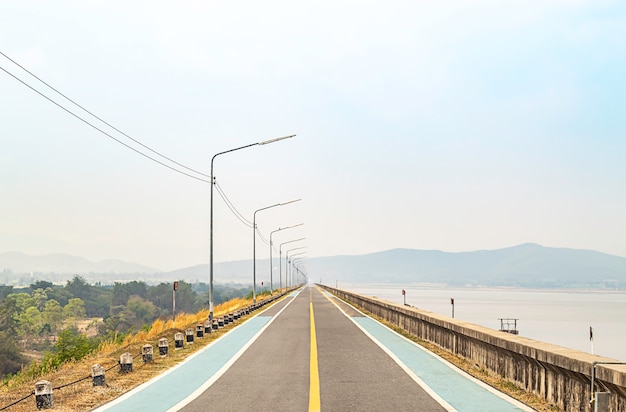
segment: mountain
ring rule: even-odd
[[[87,273],[112,274],[131,274],[135,273],[148,274],[159,272],[157,269],[133,263],[125,262],[117,260],[105,260],[94,262],[88,260],[80,257],[63,254],[52,254],[36,256],[23,254],[18,252],[8,252],[4,253],[0,253],[0,272],[10,272],[19,274],[30,273],[82,274]]]
[[[329,282],[336,279],[346,282],[381,282],[398,283],[417,282],[440,283],[448,285],[546,287],[593,287],[626,288],[626,258],[588,250],[544,247],[540,245],[530,243],[502,249],[452,253],[433,250],[420,250],[398,249],[358,256],[340,256],[307,260],[309,270],[315,278],[327,278]]]
[[[363,255],[310,258],[306,260],[307,273],[316,281],[332,284],[337,280],[342,283],[435,283],[456,286],[503,286],[557,288],[585,288],[626,289],[626,258],[589,250],[546,247],[530,243],[502,249],[452,253],[434,250],[395,249]],[[181,280],[209,283],[209,269],[207,264],[198,265],[167,272],[131,263],[111,260],[98,262],[92,262],[79,257],[59,254],[40,256],[30,256],[15,252],[0,254],[0,283],[12,283],[29,284],[29,279],[11,274],[23,275],[55,273],[55,276],[35,276],[39,279],[63,282],[76,274],[82,275],[90,282],[100,281],[106,283],[117,281],[141,280],[153,283]],[[252,283],[252,260],[214,263],[214,283]],[[270,267],[268,259],[256,261],[256,273],[257,285],[263,282],[266,287],[270,280]],[[280,272],[284,283],[285,263],[273,260],[273,284],[278,287]]]

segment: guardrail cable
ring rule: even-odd
[[[32,392],[30,393],[24,397],[10,404],[0,408],[0,411],[2,411],[7,409],[27,399],[35,393],[34,391],[30,391]]]

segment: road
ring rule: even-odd
[[[181,410],[188,412],[213,411],[372,411],[390,410],[443,411],[521,411],[530,409],[479,383],[433,355],[330,295],[312,286],[294,293],[242,324],[173,370],[98,410],[104,411]]]

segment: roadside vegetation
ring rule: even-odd
[[[183,350],[175,350],[173,335],[207,321],[209,313],[201,293],[196,293],[191,285],[180,282],[176,298],[177,312],[175,321],[166,308],[162,308],[150,299],[158,296],[151,287],[132,282],[124,285],[114,285],[109,292],[112,302],[122,296],[117,305],[111,305],[107,316],[89,318],[86,310],[77,316],[65,317],[49,335],[32,338],[28,342],[36,342],[41,339],[50,339],[49,346],[37,359],[27,360],[22,350],[28,343],[21,339],[16,341],[13,354],[2,352],[4,357],[17,356],[16,363],[23,362],[15,373],[6,374],[0,383],[0,409],[16,402],[9,410],[18,412],[33,410],[35,405],[32,393],[35,382],[44,379],[50,381],[55,388],[54,394],[55,410],[86,411],[111,400],[173,366],[217,338],[234,326],[230,323],[225,328],[196,339],[193,345],[185,343]],[[215,306],[214,316],[221,316],[252,304],[252,297],[248,296],[248,288],[221,288],[220,293],[222,303]],[[97,363],[107,369],[105,386],[97,387],[92,386],[91,366]],[[178,312],[180,289],[189,290],[188,299],[195,298],[194,305],[202,306],[199,310],[192,309],[187,312]],[[118,361],[124,352],[130,352],[135,358],[133,373],[120,373]],[[12,307],[14,301],[27,298],[23,296],[18,298],[11,292],[2,299],[0,320],[6,320],[6,307]],[[140,354],[144,344],[151,344],[154,349],[154,362],[143,363]],[[158,340],[165,336],[169,341],[169,353],[167,357],[159,357]],[[8,311],[14,315],[9,319],[16,337],[20,335],[19,311]],[[269,291],[263,291],[257,294],[258,301],[269,297]],[[41,295],[40,288],[34,288],[30,294],[21,291],[17,294]],[[68,296],[67,303],[62,306],[62,312],[72,299],[83,299]],[[146,298],[133,293],[142,292],[145,286]],[[172,294],[171,285],[166,285],[170,300]],[[238,294],[241,296],[226,300],[227,295]],[[123,313],[127,315],[123,323],[118,315]],[[82,284],[83,280],[77,277],[67,284],[77,281]],[[94,324],[96,332],[85,333],[92,329]],[[4,365],[3,359],[0,359],[0,365]],[[243,318],[238,323],[247,320]]]
[[[43,371],[55,369],[65,362],[80,359],[96,350],[103,343],[121,343],[130,335],[153,328],[155,321],[165,322],[172,317],[172,283],[164,283],[152,286],[142,282],[116,283],[112,285],[89,285],[82,276],[75,276],[64,285],[55,285],[46,281],[35,282],[27,288],[15,289],[10,286],[0,286],[0,379],[6,379],[20,372],[28,374],[39,368]],[[180,280],[176,294],[176,313],[196,313],[208,306],[208,284],[191,284]],[[214,303],[219,304],[236,297],[244,297],[250,289],[241,285],[216,285],[214,289]]]

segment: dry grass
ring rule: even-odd
[[[30,379],[18,376],[8,381],[0,389],[0,409],[24,397],[29,397],[7,410],[18,412],[36,410],[34,396],[29,396],[34,389],[35,382],[42,380],[49,380],[54,388],[69,384],[69,386],[54,390],[54,411],[88,411],[111,400],[179,363],[190,355],[213,341],[238,324],[246,321],[249,315],[241,318],[235,325],[229,324],[224,328],[200,338],[195,338],[194,344],[187,345],[182,349],[175,350],[173,335],[188,328],[194,328],[208,319],[209,311],[203,310],[195,314],[178,314],[175,321],[156,320],[148,331],[143,331],[127,336],[121,344],[111,342],[103,342],[95,353],[79,361],[63,365],[58,371],[50,373]],[[222,316],[252,304],[252,300],[236,298],[214,308],[214,317]],[[98,363],[106,369],[106,386],[92,387],[91,366]],[[128,351],[135,356],[132,373],[123,374],[119,372],[118,362],[120,355]],[[154,349],[154,362],[144,364],[140,355],[143,344],[151,344]],[[167,337],[169,343],[168,356],[160,358],[158,348],[158,340],[162,337]],[[266,297],[257,297],[261,300]]]

